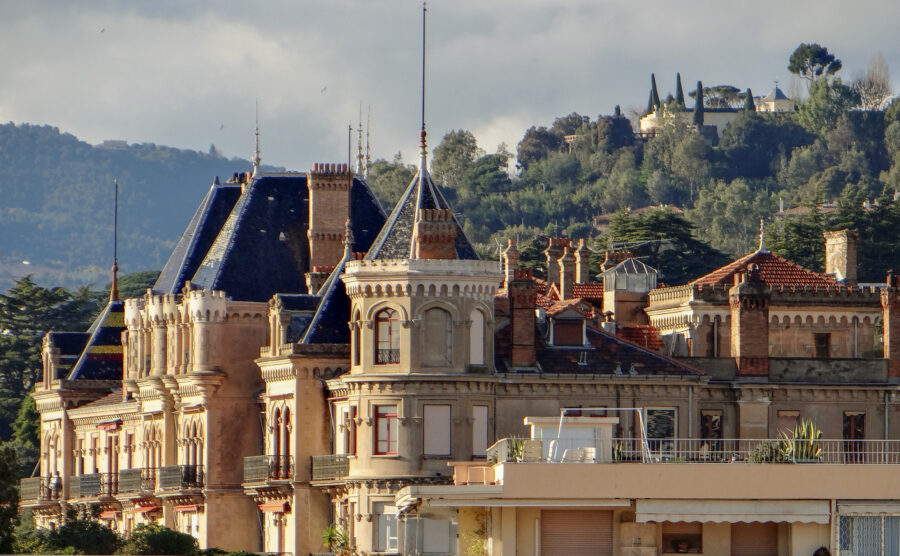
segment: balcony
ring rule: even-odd
[[[132,469],[124,469],[119,472],[118,487],[118,493],[122,494],[131,493],[149,493],[154,491],[156,487],[156,469],[148,468],[136,468]]]
[[[400,349],[376,349],[375,354],[375,364],[395,364],[400,362]]]
[[[293,456],[285,455],[263,455],[259,456],[244,457],[244,465],[243,482],[246,484],[262,484],[274,481],[288,481],[293,480],[294,473]]]
[[[159,491],[174,490],[186,490],[203,489],[205,482],[205,476],[204,467],[199,465],[183,465],[179,466],[168,466],[159,468],[157,488]]]
[[[321,456],[312,456],[312,481],[332,481],[341,479],[345,477],[349,474],[349,460],[347,455],[325,455]]]
[[[57,476],[40,477],[24,478],[20,480],[20,498],[22,506],[31,507],[40,506],[49,503],[57,503],[59,499],[62,489],[61,477]]]
[[[113,473],[92,473],[69,477],[69,497],[72,499],[96,499],[110,497],[118,493],[118,475]]]

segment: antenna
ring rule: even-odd
[[[357,147],[357,159],[356,172],[359,176],[363,174],[363,164],[364,158],[363,154],[362,135],[363,131],[362,122],[362,102],[360,101],[359,109],[359,113]]]
[[[348,124],[348,137],[347,141],[348,149],[348,162],[347,167],[348,171],[352,167],[351,163],[352,155],[352,124]]]
[[[110,301],[115,302],[119,300],[119,295],[117,285],[117,275],[118,271],[117,258],[117,236],[118,214],[118,192],[119,188],[116,178],[114,189],[114,239],[114,259],[112,267],[112,279],[110,295]]]
[[[256,176],[260,170],[261,162],[260,136],[259,125],[259,100],[257,97],[256,102],[256,117],[255,140],[255,151],[253,161],[253,175]]]
[[[427,4],[423,0],[422,22],[423,20],[422,31],[422,71],[421,94],[421,120],[420,143],[420,170],[424,172],[426,169],[427,160],[426,139],[425,112],[426,84],[426,24]]]

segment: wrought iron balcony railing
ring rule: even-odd
[[[349,474],[349,460],[347,455],[324,455],[320,456],[312,456],[312,480],[330,480],[342,478]]]
[[[23,503],[36,502],[43,500],[58,500],[62,490],[62,484],[61,477],[57,476],[52,476],[24,478],[20,480],[20,498]]]
[[[153,492],[156,486],[156,469],[149,468],[120,469],[118,481],[118,493],[124,493]]]
[[[258,456],[244,457],[244,468],[243,479],[244,483],[264,483],[270,481],[285,481],[293,479],[294,473],[293,456],[287,455],[262,455]]]
[[[118,494],[118,474],[112,473],[92,473],[73,476],[69,476],[69,498],[96,498]]]
[[[390,364],[399,363],[400,359],[400,349],[376,349],[375,353],[376,357],[375,364]]]
[[[159,468],[158,473],[158,480],[157,489],[162,490],[191,489],[196,489],[203,488],[205,484],[205,476],[204,467],[199,465],[182,465],[178,466],[168,466]]]

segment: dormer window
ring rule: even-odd
[[[393,309],[386,308],[378,312],[375,319],[375,330],[376,334],[375,343],[376,348],[375,353],[375,364],[394,364],[399,363],[399,347],[400,325],[399,314]]]

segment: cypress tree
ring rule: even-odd
[[[703,86],[701,81],[697,81],[697,91],[693,114],[693,122],[699,129],[702,128],[704,121],[704,109]]]
[[[655,74],[651,74],[651,85],[650,96],[648,102],[648,106],[647,113],[650,114],[654,112],[660,105],[660,101],[657,89],[655,78]]]
[[[750,88],[747,88],[744,106],[744,111],[750,113],[755,113],[756,109],[752,93]]]
[[[676,85],[675,102],[683,108],[685,107],[685,99],[681,81],[680,73],[676,73]]]

